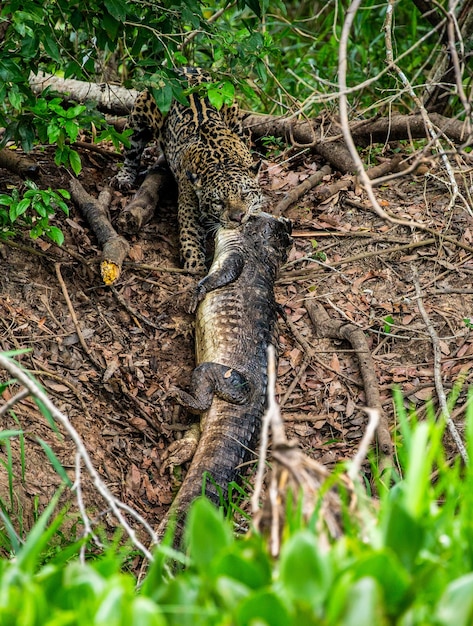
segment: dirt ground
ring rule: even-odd
[[[412,275],[417,270],[425,308],[440,341],[442,381],[447,394],[462,371],[466,373],[466,383],[452,415],[461,434],[466,388],[473,378],[473,295],[471,280],[473,273],[473,220],[461,199],[447,212],[450,196],[442,169],[434,165],[426,172],[408,175],[376,190],[383,207],[402,218],[421,221],[466,247],[404,227],[390,225],[374,214],[361,190],[342,192],[320,206],[311,191],[285,213],[294,224],[294,248],[276,287],[276,294],[297,334],[281,320],[277,391],[289,437],[296,437],[305,453],[329,466],[354,454],[366,426],[365,403],[358,363],[349,343],[317,338],[303,302],[310,297],[323,305],[331,318],[348,320],[363,329],[374,359],[384,408],[394,435],[397,426],[392,401],[392,386],[400,387],[407,406],[417,407],[421,416],[428,397],[439,407],[434,385],[433,349],[426,322],[420,315]],[[193,317],[187,313],[189,294],[196,279],[179,271],[176,207],[171,205],[158,209],[155,218],[136,236],[129,237],[131,254],[115,290],[103,285],[99,273],[100,248],[78,209],[70,202],[70,217],[56,216],[66,238],[62,249],[44,239],[32,242],[26,234],[0,246],[0,351],[29,348],[16,359],[40,381],[57,407],[66,414],[82,438],[96,468],[113,493],[136,510],[155,528],[172,501],[181,475],[160,472],[162,453],[193,418],[166,398],[170,384],[187,388],[193,366]],[[15,415],[2,415],[2,429],[22,429],[25,434],[25,470],[22,474],[19,438],[11,438],[15,495],[11,503],[8,490],[8,448],[0,447],[2,501],[19,519],[18,529],[27,528],[51,498],[60,482],[38,440],[48,443],[73,479],[75,451],[70,439],[55,433],[29,397],[15,406]],[[284,194],[323,165],[314,155],[289,152],[277,156],[267,153],[260,179],[267,193],[269,211]],[[116,171],[117,160],[80,148],[83,168],[79,178],[86,189],[95,197]],[[39,187],[69,188],[69,173],[54,166],[52,149],[36,150],[32,155],[40,165]],[[84,472],[82,485],[85,502],[96,518],[112,529],[115,523]],[[22,186],[22,179],[0,168],[0,194]],[[472,182],[467,171],[458,173],[458,183],[466,198]],[[115,191],[111,214],[113,222],[127,199]],[[70,308],[76,316],[90,355],[81,347]],[[300,337],[312,346],[317,357],[306,360]],[[19,388],[11,384],[2,395],[6,402]],[[459,453],[446,435],[451,455]],[[0,382],[10,379],[6,371],[0,371]]]

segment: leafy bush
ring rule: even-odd
[[[43,190],[39,189],[33,181],[25,181],[26,190],[21,198],[17,188],[13,189],[12,194],[0,194],[0,239],[5,239],[14,235],[18,226],[29,228],[30,236],[34,239],[44,234],[60,246],[64,240],[63,232],[56,226],[52,225],[50,221],[58,209],[68,215],[68,207],[65,200],[70,198],[69,191],[61,189],[55,191],[51,189]]]

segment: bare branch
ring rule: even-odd
[[[110,508],[112,512],[134,545],[148,560],[152,561],[153,557],[151,553],[138,538],[134,528],[130,525],[121,512],[120,508],[130,512],[130,508],[113,495],[103,481],[95,468],[80,436],[66,415],[61,412],[57,408],[34,380],[29,377],[16,363],[0,353],[0,367],[6,370],[37,399],[43,404],[53,417],[66,431],[76,446],[77,451],[93,481],[94,486]],[[157,537],[144,519],[135,511],[132,516],[150,533],[152,544],[156,543]]]
[[[442,381],[441,368],[441,351],[439,342],[439,338],[424,306],[421,288],[416,267],[412,266],[413,280],[416,292],[418,308],[426,326],[432,342],[434,361],[434,378],[436,390],[443,416],[445,417],[449,431],[465,463],[468,463],[469,458],[464,444],[451,417],[447,402],[446,396]]]

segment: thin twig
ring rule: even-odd
[[[435,387],[441,408],[451,435],[465,463],[468,463],[468,453],[455,425],[451,417],[447,402],[446,396],[442,381],[441,370],[441,352],[439,338],[436,332],[425,308],[422,297],[422,292],[416,268],[413,265],[412,270],[417,299],[417,305],[430,336],[433,348],[433,362]]]
[[[108,505],[135,547],[142,552],[145,557],[151,561],[154,559],[151,553],[138,538],[136,533],[121,513],[120,508],[128,510],[130,509],[113,495],[100,477],[94,466],[81,438],[67,416],[60,411],[51,401],[34,380],[29,377],[14,361],[0,354],[0,366],[6,370],[35,397],[45,406],[55,420],[60,423],[72,439],[97,490]],[[147,523],[136,511],[134,516],[148,532],[152,530]],[[157,542],[156,535],[153,531],[150,535],[153,544]]]
[[[30,393],[27,389],[23,389],[16,394],[1,407],[0,408],[0,417],[6,414],[14,405],[30,395]]]
[[[426,109],[416,94],[410,82],[405,74],[397,64],[393,60],[393,53],[391,33],[392,27],[392,20],[395,4],[394,0],[388,0],[385,23],[384,24],[386,49],[386,61],[393,67],[407,91],[415,103],[422,117],[427,130],[434,143],[436,149],[441,155],[442,160],[450,181],[452,193],[448,209],[452,208],[459,193],[453,170],[448,157],[444,154],[443,149],[439,141],[438,136]]]
[[[87,356],[92,363],[100,372],[104,369],[99,362],[94,358],[85,341],[76,315],[70,299],[69,294],[61,273],[61,263],[55,263],[55,269],[57,277],[69,311],[73,321],[79,341]]]
[[[347,473],[349,478],[354,482],[360,481],[360,473],[362,464],[366,457],[371,444],[374,439],[380,420],[380,413],[378,409],[366,407],[364,409],[368,416],[368,423],[357,451],[351,462]]]
[[[79,510],[84,526],[83,537],[91,537],[99,548],[103,547],[102,543],[93,531],[82,496],[81,481],[81,466],[82,458],[79,452],[77,450],[75,457],[75,481],[71,488],[71,491],[75,491]],[[86,542],[81,546],[80,555],[80,560],[84,565],[85,561]]]

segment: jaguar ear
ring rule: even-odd
[[[196,191],[200,189],[202,185],[202,183],[200,175],[194,173],[187,169],[186,174],[188,179],[194,187]]]
[[[261,168],[262,164],[262,160],[259,160],[255,162],[250,166],[250,171],[256,176],[257,176]]]

